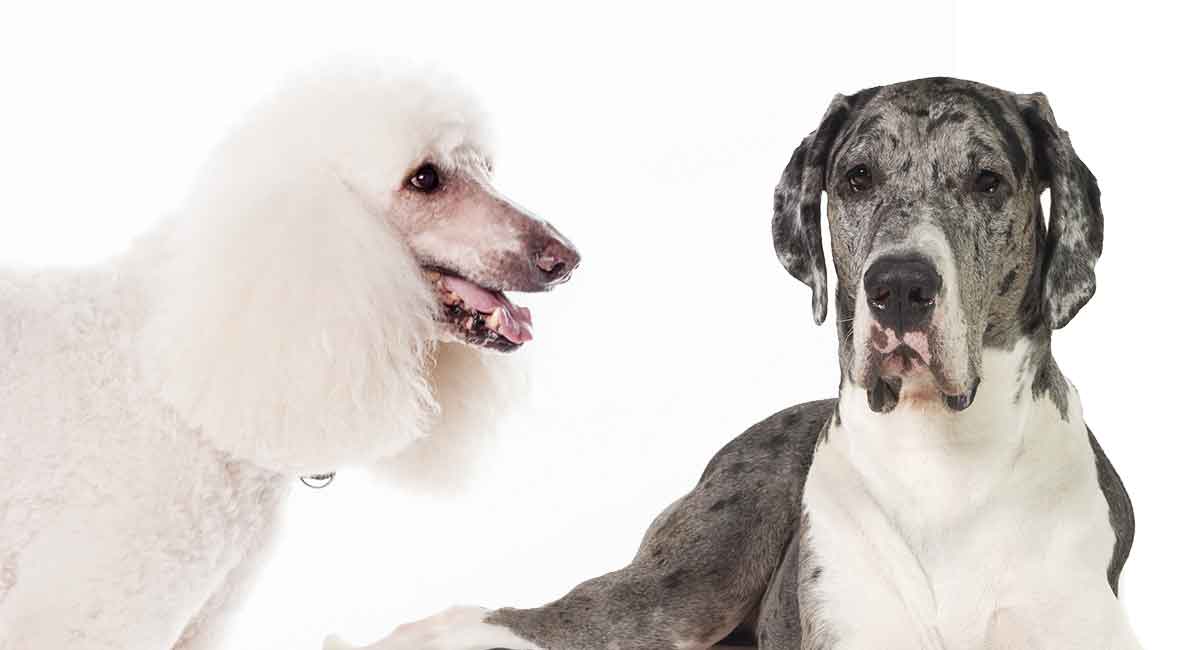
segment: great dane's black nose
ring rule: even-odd
[[[882,327],[892,329],[897,335],[920,328],[929,321],[942,283],[941,276],[927,259],[917,256],[884,256],[874,262],[864,275],[864,289],[872,312]]]

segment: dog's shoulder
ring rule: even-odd
[[[834,412],[837,399],[828,399],[799,404],[780,411],[755,424],[729,443],[716,453],[704,471],[701,480],[719,472],[728,471],[790,471],[798,465],[802,476],[810,464],[816,443],[826,429]]]
[[[1099,487],[1107,502],[1109,510],[1109,518],[1115,537],[1113,552],[1106,576],[1115,595],[1117,593],[1120,574],[1131,550],[1135,531],[1135,522],[1132,502],[1120,477],[1104,452],[1089,426],[1087,430],[1091,448],[1094,454]]]

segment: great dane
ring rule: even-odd
[[[968,81],[934,77],[835,96],[819,126],[795,150],[775,191],[774,246],[788,272],[812,288],[812,314],[819,325],[827,315],[826,270],[821,239],[821,193],[827,193],[841,371],[838,399],[795,405],[755,425],[716,454],[691,492],[667,508],[653,523],[628,567],[584,582],[558,600],[536,609],[457,608],[399,628],[372,650],[691,650],[741,640],[769,649],[1085,649],[1139,647],[1117,598],[1118,579],[1132,544],[1134,514],[1122,483],[1084,422],[1078,397],[1051,355],[1051,332],[1066,325],[1093,294],[1103,226],[1098,186],[1041,94],[1015,94]],[[1047,187],[1052,201],[1047,224],[1039,200]]]

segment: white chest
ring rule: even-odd
[[[843,394],[843,422],[830,428],[829,439],[818,447],[806,486],[807,544],[821,577],[801,590],[799,605],[829,630],[837,648],[942,649],[1136,647],[1135,643],[1109,645],[1123,633],[1124,618],[1105,578],[1114,543],[1106,501],[1098,486],[1095,462],[1074,394],[1067,422],[1050,402],[981,394],[974,407],[960,415],[907,411],[903,405],[888,415],[872,414],[851,390]]]

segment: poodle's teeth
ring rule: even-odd
[[[489,314],[485,322],[486,327],[492,330],[498,331],[500,326],[501,318],[501,309],[497,309],[490,314]]]

